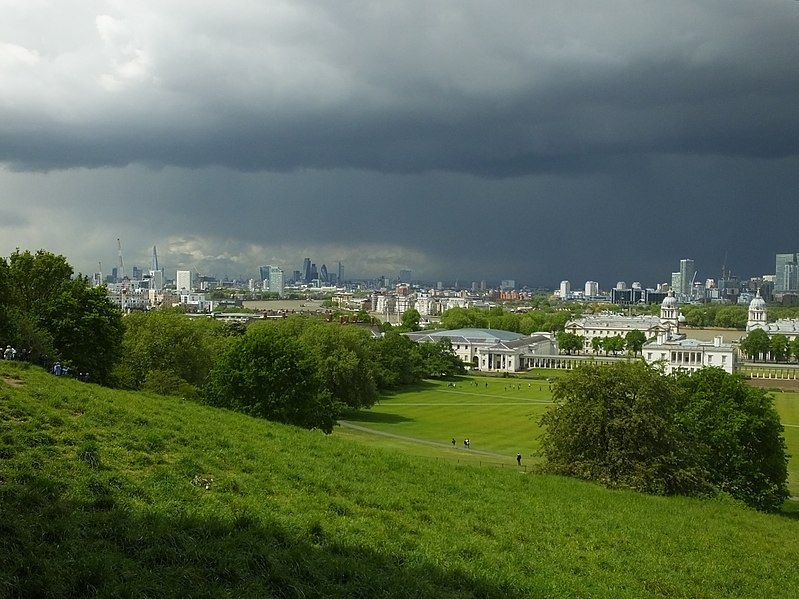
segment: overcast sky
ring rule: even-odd
[[[566,278],[577,288],[590,279],[607,288],[621,280],[649,285],[669,281],[681,258],[694,258],[700,280],[718,277],[724,264],[741,278],[773,273],[775,252],[799,252],[799,3],[793,0],[545,1],[315,0],[198,2],[194,0],[0,0],[0,256],[18,248],[62,253],[79,272],[110,271],[117,261],[117,238],[121,238],[126,267],[149,266],[153,244],[169,277],[180,267],[220,276],[255,276],[260,263],[298,270],[305,256],[333,272],[341,260],[345,277],[393,276],[410,268],[415,279],[459,281],[514,279],[520,284],[553,287]]]

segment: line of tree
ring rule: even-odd
[[[624,336],[618,335],[606,337],[592,337],[591,342],[591,349],[594,354],[603,352],[607,355],[611,354],[615,355],[625,351],[631,355],[639,355],[647,338],[641,330],[630,330]],[[584,350],[585,338],[567,331],[562,331],[557,334],[559,352],[570,354],[580,353]]]
[[[755,329],[748,334],[739,342],[739,348],[750,360],[759,361],[784,362],[792,361],[799,362],[799,336],[791,340],[784,334],[776,334],[770,337],[763,329]]]
[[[716,368],[706,368],[693,373],[667,374],[640,361],[604,365],[587,363],[559,378],[553,386],[553,397],[557,404],[540,418],[544,430],[541,448],[545,471],[596,481],[611,487],[624,487],[655,494],[696,496],[725,493],[759,510],[777,511],[787,497],[787,453],[779,417],[767,391],[749,386],[741,377]]]
[[[468,308],[454,307],[447,310],[441,315],[440,324],[442,328],[450,330],[462,328],[488,328],[516,332],[527,335],[537,332],[553,332],[562,331],[568,321],[582,314],[582,305],[574,303],[565,307],[555,308],[547,307],[520,313],[507,311],[500,306],[496,306],[486,309],[472,307]]]

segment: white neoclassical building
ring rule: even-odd
[[[669,338],[667,334],[662,334],[654,341],[650,341],[643,346],[642,352],[645,362],[652,364],[662,364],[665,374],[670,374],[677,371],[685,371],[692,372],[705,367],[718,367],[730,373],[735,372],[737,355],[735,346],[729,343],[724,343],[722,336],[715,336],[712,342],[685,338],[681,336]]]
[[[799,337],[799,319],[780,319],[770,323],[767,320],[767,310],[766,303],[761,296],[759,291],[749,304],[746,331],[749,332],[758,329],[764,330],[770,337],[774,335],[781,334],[786,336],[790,342]]]
[[[679,328],[684,319],[680,312],[678,302],[671,291],[668,296],[664,299],[661,305],[660,316],[627,316],[611,313],[586,316],[567,322],[564,330],[584,338],[584,349],[587,353],[592,347],[592,340],[597,337],[604,339],[616,336],[625,337],[628,332],[635,330],[643,332],[648,339],[654,339],[663,333],[669,337],[675,337],[679,335]]]
[[[548,333],[535,333],[529,336],[507,331],[488,329],[465,328],[452,330],[442,330],[430,332],[425,331],[405,333],[414,342],[437,342],[444,338],[448,338],[455,353],[466,365],[481,371],[510,373],[524,371],[536,365],[538,361],[557,355],[557,347],[552,335]]]

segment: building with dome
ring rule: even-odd
[[[647,339],[655,339],[662,334],[670,339],[680,337],[680,325],[684,323],[685,319],[680,313],[678,301],[671,291],[661,304],[660,316],[628,316],[607,313],[595,315],[590,315],[568,321],[564,330],[584,338],[584,350],[589,353],[592,348],[592,340],[597,337],[603,339],[618,336],[625,337],[628,332],[635,330],[643,332]]]
[[[799,337],[799,319],[780,319],[773,322],[769,323],[767,319],[767,310],[766,303],[761,296],[759,289],[756,295],[749,304],[746,331],[750,332],[757,329],[764,330],[770,337],[774,335],[781,334],[786,336],[790,342]]]

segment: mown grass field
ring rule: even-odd
[[[494,597],[498,598],[795,597],[799,582],[798,514],[765,515],[729,502],[645,496],[558,477],[527,474],[515,468],[481,468],[415,457],[390,449],[366,447],[342,435],[300,430],[176,399],[114,391],[51,376],[38,369],[0,363],[0,597]]]
[[[345,414],[345,420],[372,430],[397,435],[406,439],[371,435],[366,431],[343,428],[335,433],[369,445],[392,447],[417,455],[458,462],[512,466],[516,466],[515,453],[522,452],[524,464],[536,464],[540,430],[538,423],[540,415],[552,405],[550,386],[546,378],[554,379],[563,372],[552,371],[538,374],[536,379],[520,377],[510,379],[475,376],[463,377],[456,382],[454,389],[448,381],[429,381],[413,390],[383,397],[372,409]],[[775,404],[784,425],[784,434],[791,458],[789,465],[789,487],[793,496],[799,496],[799,393],[774,392]],[[470,439],[471,447],[468,451],[463,444],[464,437]],[[449,442],[453,436],[457,439],[454,448]],[[413,438],[427,443],[413,443]]]

